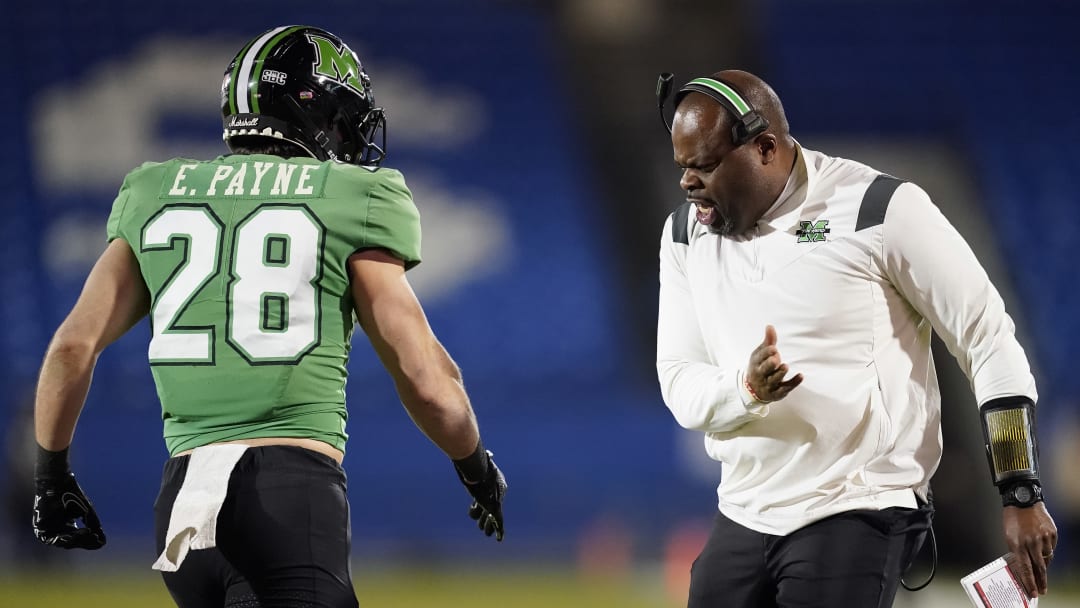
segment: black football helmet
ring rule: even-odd
[[[383,109],[375,105],[370,79],[356,55],[340,38],[322,29],[305,26],[283,26],[267,31],[247,43],[229,64],[222,85],[223,140],[232,147],[251,137],[267,137],[288,141],[302,148],[314,158],[377,167],[385,156],[386,130]]]

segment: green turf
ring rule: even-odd
[[[619,577],[584,577],[567,570],[510,568],[500,566],[488,574],[476,569],[457,571],[446,568],[400,568],[381,570],[359,567],[354,571],[361,608],[675,608],[686,604],[666,595],[659,574],[643,571]],[[67,606],[82,608],[148,608],[173,606],[158,576],[147,569],[92,574],[16,576],[11,573],[0,574],[0,608],[55,608]],[[913,594],[902,591],[894,608],[972,608],[953,578],[940,575],[927,590]],[[1052,586],[1051,594],[1040,602],[1040,608],[1059,608],[1080,606],[1080,588],[1075,580],[1066,580]]]
[[[380,572],[363,572],[358,569],[354,575],[361,608],[389,607],[412,608],[601,608],[673,608],[673,604],[665,600],[661,589],[630,580],[599,579],[587,580],[565,573],[500,573],[487,577],[472,571],[461,573],[415,569]],[[144,574],[126,572],[122,574],[63,576],[0,577],[0,606],[7,608],[55,608],[63,606],[77,606],[81,608],[144,608],[173,605],[159,578],[151,571]]]

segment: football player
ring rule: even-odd
[[[354,52],[336,35],[314,27],[286,26],[266,31],[245,44],[226,69],[221,91],[224,139],[233,154],[206,161],[180,159],[144,164],[126,176],[107,223],[108,246],[89,275],[79,299],[54,336],[45,356],[36,393],[35,417],[38,452],[33,526],[40,541],[57,547],[97,549],[106,543],[100,520],[69,468],[68,452],[99,353],[148,314],[152,330],[148,354],[162,409],[165,442],[169,452],[154,513],[159,571],[178,606],[357,606],[350,573],[350,519],[342,461],[347,440],[345,390],[350,343],[357,320],[378,353],[413,421],[449,458],[473,500],[468,512],[486,535],[502,540],[504,477],[484,448],[459,369],[433,333],[404,273],[420,261],[420,217],[400,172],[380,165],[385,155],[385,116],[374,100],[370,79]]]

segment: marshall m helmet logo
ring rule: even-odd
[[[352,89],[362,97],[367,96],[360,78],[362,70],[356,57],[351,50],[345,47],[338,48],[334,42],[322,36],[315,34],[308,34],[307,38],[314,46],[316,50],[316,58],[312,67],[314,75],[331,79],[341,83]]]
[[[800,221],[800,228],[796,231],[797,243],[815,242],[826,241],[826,235],[832,231],[828,228],[829,220],[819,220],[815,222],[809,221]]]

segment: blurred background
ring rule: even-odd
[[[794,136],[806,147],[856,159],[923,186],[971,243],[1005,297],[1037,375],[1043,467],[1048,503],[1062,534],[1044,607],[1080,605],[1080,414],[1080,374],[1080,295],[1074,258],[1080,226],[1080,161],[1071,147],[1080,137],[1080,8],[1067,1],[881,0],[376,0],[309,3],[192,0],[155,6],[136,0],[5,0],[0,40],[2,234],[0,365],[0,465],[0,606],[172,605],[153,570],[152,507],[166,454],[146,351],[150,331],[145,321],[102,356],[72,452],[74,468],[102,517],[110,542],[100,553],[66,553],[38,546],[30,531],[33,385],[42,353],[105,243],[105,220],[123,175],[143,161],[221,155],[218,97],[221,73],[243,42],[274,26],[302,22],[332,30],[356,49],[389,116],[389,165],[403,170],[424,218],[424,263],[409,273],[437,333],[462,368],[486,441],[509,480],[504,544],[481,537],[464,515],[468,500],[445,458],[413,427],[365,339],[358,332],[349,385],[349,474],[356,580],[362,606],[684,606],[688,573],[715,511],[719,464],[705,458],[700,435],[679,429],[660,400],[654,367],[658,243],[663,219],[682,199],[667,137],[656,114],[656,74],[673,70],[679,83],[726,68],[746,68],[770,82],[784,101]],[[957,579],[1003,552],[997,498],[985,469],[975,399],[947,352],[938,348],[943,397],[945,456],[934,482],[940,574],[927,591],[901,594],[896,606],[964,606]]]

